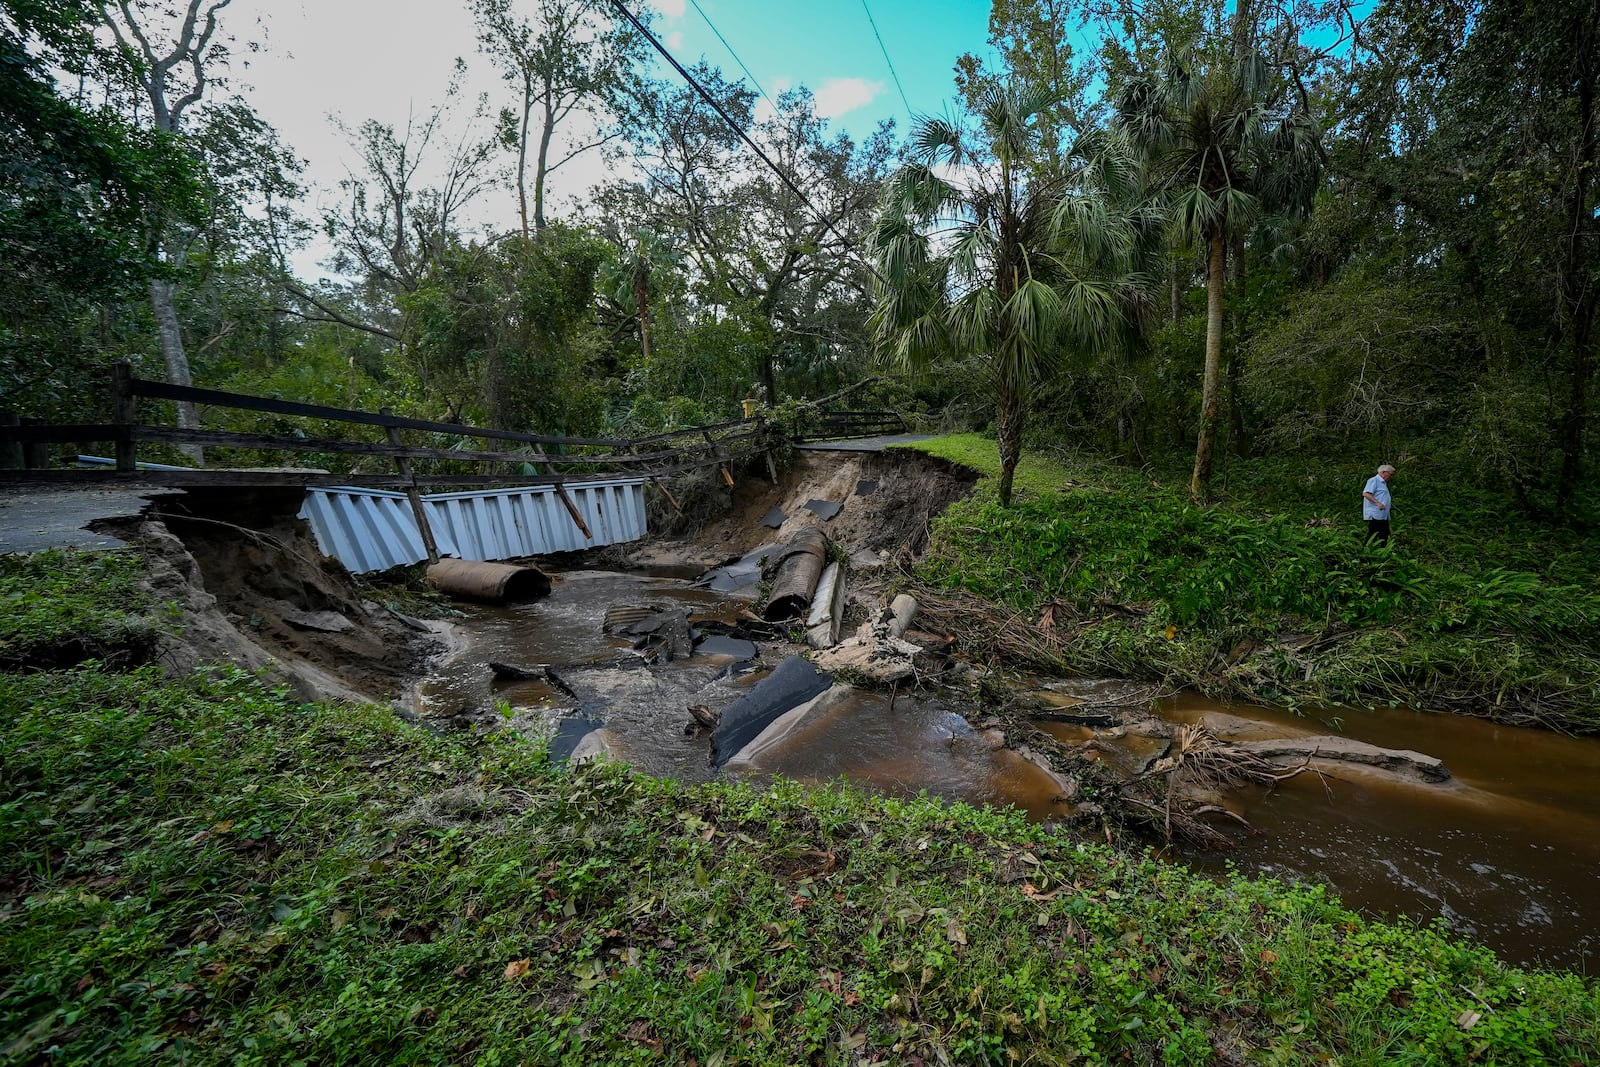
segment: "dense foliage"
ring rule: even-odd
[[[968,591],[1040,619],[1047,612],[1063,638],[1040,667],[1163,679],[1220,693],[1276,702],[1407,703],[1434,710],[1447,708],[1589,732],[1600,731],[1600,601],[1595,539],[1498,514],[1490,501],[1459,501],[1441,485],[1395,483],[1406,519],[1391,547],[1371,546],[1350,504],[1368,474],[1355,463],[1307,472],[1297,463],[1253,464],[1250,478],[1231,481],[1229,499],[1211,508],[1196,507],[1174,483],[1129,472],[1099,460],[1029,455],[1021,468],[1022,499],[1008,510],[979,495],[955,505],[939,520],[918,576],[938,589]],[[997,476],[1000,468],[993,444],[968,436],[920,446]]]
[[[955,76],[969,113],[918,125],[904,145],[887,125],[862,138],[830,130],[803,87],[768,101],[703,60],[691,68],[705,95],[651,68],[641,30],[592,0],[482,0],[471,5],[486,63],[503,76],[503,99],[467,100],[459,71],[441,99],[402,128],[364,120],[345,128],[360,162],[315,221],[333,250],[322,278],[294,278],[286,258],[310,233],[293,158],[231,82],[233,11],[216,0],[121,6],[6,0],[0,7],[5,143],[0,372],[10,410],[67,421],[99,421],[108,363],[131,356],[146,376],[191,374],[199,384],[546,432],[642,432],[738,414],[740,400],[830,395],[872,374],[874,357],[918,375],[893,388],[896,407],[928,426],[996,431],[1013,461],[1021,442],[1068,442],[1143,464],[1192,459],[1191,497],[1204,503],[1218,471],[1305,453],[1392,462],[1413,454],[1449,458],[1449,476],[1474,490],[1508,494],[1517,514],[1559,524],[1593,522],[1594,324],[1600,283],[1596,18],[1593,4],[1517,0],[1387,1],[1371,6],[1172,0],[995,0],[989,54],[963,56]],[[566,161],[606,152],[620,165],[569,209],[552,192]],[[948,232],[912,262],[906,252],[932,221]],[[738,139],[742,130],[780,164],[774,175]],[[238,416],[206,412],[214,425],[248,429]]]

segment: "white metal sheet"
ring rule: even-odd
[[[552,486],[435,494],[422,498],[441,555],[473,560],[494,560],[578,550],[637,540],[646,535],[643,479],[566,486],[568,495],[594,536],[586,539]],[[375,490],[318,487],[309,489],[300,515],[310,523],[320,548],[358,573],[411,564],[426,558],[421,536],[405,494]]]

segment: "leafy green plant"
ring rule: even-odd
[[[153,615],[154,602],[140,584],[144,572],[140,558],[130,552],[88,553],[53,550],[26,555],[0,555],[0,668],[68,666],[91,658],[122,666],[141,664],[151,654],[160,635],[159,622]]]

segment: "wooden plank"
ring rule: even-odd
[[[762,421],[758,416],[702,426],[693,427],[630,439],[628,443],[636,447],[640,445],[687,435],[697,435],[710,431],[714,431],[743,425],[756,424]]]
[[[551,458],[539,451],[486,452],[338,440],[148,426],[137,426],[132,429],[133,440],[150,443],[196,443],[211,447],[230,447],[303,452],[320,452],[350,455],[447,461],[510,462],[552,462]],[[614,453],[592,454],[576,453],[559,457],[559,465],[567,466],[643,465],[649,457],[618,455]],[[62,441],[97,440],[101,438],[65,436]],[[684,449],[669,453],[656,453],[648,455],[677,454],[695,449]]]
[[[430,564],[438,564],[440,556],[425,506],[413,475],[409,458],[397,455],[394,460],[398,474],[408,482],[405,492],[420,534]],[[403,445],[398,428],[391,426],[386,428],[387,440],[391,447],[402,449]],[[379,413],[386,415],[391,414],[390,408],[382,408]]]
[[[533,434],[394,416],[237,394],[216,390],[182,386],[142,379],[133,379],[134,392],[139,396],[351,423],[492,439],[563,446],[617,447],[623,443],[620,439],[571,437]]]
[[[23,465],[23,454],[21,443],[13,438],[9,431],[20,426],[20,418],[16,413],[9,411],[0,411],[0,469],[20,469]]]
[[[114,419],[119,433],[115,441],[115,465],[117,470],[124,473],[131,472],[136,469],[136,445],[131,436],[131,429],[136,417],[136,398],[133,391],[133,379],[131,366],[126,362],[119,362],[113,368],[113,399]]]

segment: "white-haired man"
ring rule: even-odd
[[[1368,542],[1376,541],[1381,545],[1387,545],[1390,533],[1391,495],[1388,484],[1396,469],[1391,465],[1384,464],[1377,469],[1377,473],[1367,481],[1363,491],[1363,515],[1368,531]]]

